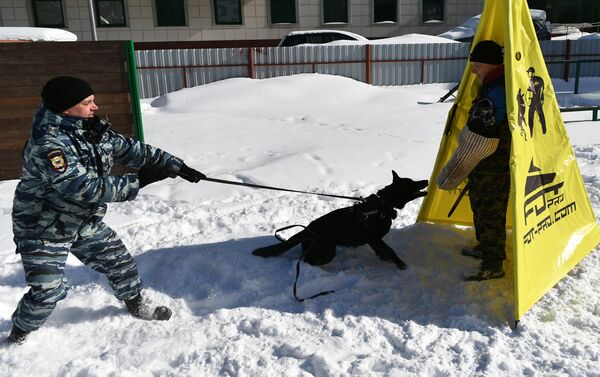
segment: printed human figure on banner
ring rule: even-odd
[[[542,127],[542,133],[546,135],[546,124],[543,110],[544,96],[544,82],[542,78],[535,75],[535,71],[534,67],[530,67],[527,71],[529,76],[529,88],[527,89],[529,93],[529,120],[530,136],[533,137],[534,119],[535,113],[537,113]]]

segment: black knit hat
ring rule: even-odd
[[[490,64],[495,65],[499,65],[503,64],[503,56],[502,47],[495,42],[490,40],[483,40],[478,43],[473,49],[470,55],[469,60],[472,62],[477,62]]]
[[[53,78],[47,82],[41,92],[41,96],[47,108],[54,112],[59,113],[77,104],[94,93],[92,88],[87,81],[75,77],[67,76],[59,76]]]

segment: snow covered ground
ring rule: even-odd
[[[117,231],[138,262],[147,296],[171,306],[175,314],[169,322],[147,322],[131,318],[111,293],[105,279],[70,257],[66,271],[72,289],[43,327],[18,348],[0,344],[0,376],[320,376],[600,376],[600,254],[597,249],[586,258],[527,313],[516,330],[512,330],[512,278],[479,283],[463,283],[460,273],[478,262],[459,255],[459,248],[474,239],[472,230],[415,223],[421,199],[403,208],[385,240],[410,267],[402,272],[375,257],[369,247],[339,250],[335,260],[322,268],[303,265],[299,285],[300,297],[333,288],[337,293],[301,303],[295,301],[291,291],[299,248],[270,260],[251,256],[252,249],[275,242],[272,231],[288,224],[305,224],[328,211],[352,204],[345,200],[208,183],[191,184],[178,178],[145,187],[135,201],[111,204],[105,221]],[[232,79],[177,92],[143,103],[143,117],[147,142],[174,153],[210,177],[354,196],[367,195],[391,182],[391,170],[416,179],[429,179],[450,104],[417,105],[417,101],[432,101],[443,95],[453,84],[375,87],[337,76],[299,75],[266,80]],[[19,256],[14,254],[10,215],[15,181],[0,182],[0,335],[5,338],[11,326],[10,316],[26,288]],[[596,214],[600,212],[600,122],[591,122],[591,112],[566,114],[568,131]],[[584,80],[581,92],[599,91],[599,80]],[[555,82],[557,91],[567,91],[570,84]]]

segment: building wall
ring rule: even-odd
[[[97,27],[98,40],[133,40],[137,42],[162,41],[230,40],[267,39],[279,39],[289,31],[308,29],[336,29],[350,31],[372,38],[396,36],[410,33],[439,34],[461,23],[482,11],[484,0],[445,0],[445,18],[444,22],[428,23],[421,23],[421,8],[422,0],[399,0],[398,22],[378,24],[372,23],[372,0],[349,0],[350,18],[349,24],[322,24],[321,0],[297,0],[297,24],[275,25],[270,24],[269,15],[269,0],[242,0],[242,13],[243,25],[216,25],[214,21],[213,0],[186,0],[186,12],[188,27],[155,27],[155,10],[153,0],[125,0],[126,9],[127,27]],[[80,40],[91,40],[88,0],[63,0],[63,7],[65,14],[66,30],[75,33]],[[0,25],[5,26],[35,26],[29,0],[0,0]]]

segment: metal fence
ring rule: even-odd
[[[284,47],[189,49],[137,50],[136,55],[141,98],[151,98],[184,88],[197,86],[233,77],[247,77],[259,79],[303,73],[316,73],[340,75],[375,85],[404,85],[408,84],[456,82],[460,80],[467,61],[470,43],[429,43],[424,44],[372,45],[321,45]],[[541,41],[540,45],[546,61],[600,59],[600,40],[575,40],[571,41]],[[567,79],[575,76],[575,63],[565,63],[547,65],[551,77]],[[600,63],[581,64],[579,72],[582,77],[600,76]]]

